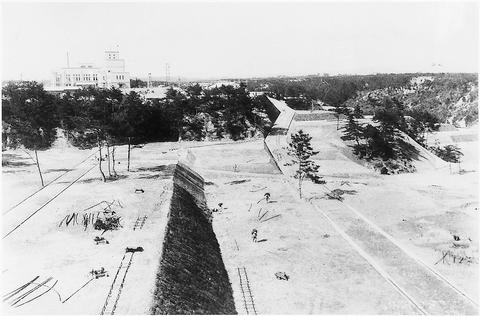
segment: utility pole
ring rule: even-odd
[[[168,63],[166,63],[165,68],[165,79],[167,86],[170,80],[170,64]]]
[[[67,53],[67,68],[70,68],[69,59],[69,52],[67,51],[66,55]]]
[[[148,81],[147,88],[151,88],[151,73],[148,73]]]

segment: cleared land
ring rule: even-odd
[[[322,120],[293,121],[290,132],[302,128],[313,136],[313,147],[321,152],[315,157],[327,182],[326,186],[305,184],[306,200],[300,200],[291,180],[279,171],[287,157],[284,147],[288,126],[277,125],[277,132],[267,140],[277,164],[268,153],[262,140],[234,143],[166,143],[148,144],[132,151],[131,172],[126,172],[126,148],[118,147],[117,153],[119,180],[101,183],[96,166],[97,161],[88,157],[95,151],[83,151],[61,146],[39,154],[47,183],[69,170],[65,175],[13,210],[9,209],[40,187],[35,167],[22,151],[11,151],[4,154],[2,206],[4,232],[12,229],[89,169],[93,168],[3,240],[2,284],[6,285],[2,295],[39,275],[43,280],[50,276],[59,281],[54,289],[35,301],[18,308],[3,304],[4,311],[11,313],[73,313],[98,314],[103,306],[126,247],[143,247],[145,252],[134,254],[115,313],[147,313],[152,305],[156,273],[160,260],[170,198],[172,194],[171,178],[174,164],[181,158],[204,177],[207,203],[213,214],[213,226],[233,292],[235,308],[238,313],[294,313],[391,314],[446,313],[477,314],[477,306],[460,293],[475,299],[478,295],[478,165],[477,141],[459,131],[436,135],[442,143],[455,142],[464,150],[465,156],[461,166],[469,172],[451,174],[448,165],[437,170],[430,164],[418,164],[419,173],[390,176],[380,176],[357,161],[340,139],[335,120],[323,115],[310,118]],[[96,245],[93,238],[102,233],[80,225],[59,227],[60,221],[73,212],[78,212],[101,201],[120,201],[115,209],[122,218],[123,229],[102,234],[110,243]],[[91,278],[90,271],[103,267],[111,276],[93,280],[66,302],[61,303]],[[471,240],[468,248],[453,248],[453,234]],[[344,189],[343,202],[326,198],[325,193],[333,189]],[[133,229],[141,216],[148,216],[141,230]],[[289,280],[276,279],[276,272],[285,272]],[[252,241],[252,229],[258,230],[257,243]],[[268,203],[264,198],[265,193],[271,194]],[[142,187],[145,193],[134,193]]]

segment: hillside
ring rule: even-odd
[[[478,122],[478,84],[475,77],[447,74],[449,75],[436,75],[412,77],[409,83],[403,86],[394,88],[390,87],[372,90],[363,90],[358,92],[357,96],[347,101],[345,105],[353,107],[359,104],[366,114],[373,114],[374,108],[371,101],[380,99],[387,96],[397,98],[404,103],[407,109],[418,109],[427,110],[437,116],[442,123],[448,123],[461,127],[470,126]]]
[[[373,101],[385,97],[396,97],[405,104],[406,108],[417,108],[427,110],[439,118],[440,122],[446,122],[460,126],[469,126],[478,121],[478,82],[476,74],[456,73],[410,73],[406,74],[345,75],[339,76],[319,76],[280,78],[270,78],[247,81],[248,88],[252,91],[263,91],[276,98],[287,100],[288,105],[297,110],[309,110],[313,105],[322,106],[339,106],[343,105],[354,107],[358,104],[364,110],[365,114],[373,114]]]

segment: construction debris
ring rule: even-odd
[[[93,278],[97,279],[103,277],[109,277],[108,273],[104,268],[104,267],[99,268],[101,269],[92,269],[90,273],[91,274]]]
[[[267,221],[281,216],[281,214],[277,214],[279,215],[275,215],[273,216],[268,218],[261,221],[262,223]]]
[[[94,224],[95,220],[99,216],[100,212],[95,212],[97,213],[88,213],[82,214],[82,218],[81,223],[84,227],[85,231],[89,226]],[[71,214],[69,214],[64,217],[59,224],[60,228],[64,223],[67,228],[71,223],[72,226],[78,224],[78,218],[80,214],[78,212],[74,212]]]
[[[284,280],[288,281],[290,277],[284,272],[277,272],[276,271],[275,276],[278,280]]]
[[[56,286],[58,280],[53,283],[53,285],[49,286],[47,284],[54,279],[50,277],[43,281],[39,283],[33,283],[40,277],[38,276],[14,290],[4,295],[3,301],[13,300],[10,303],[10,305],[15,307],[19,307],[28,303],[40,297],[48,292]],[[22,302],[24,300],[30,295],[34,293],[38,293],[38,290],[43,287],[46,287],[47,289],[30,299],[26,301]],[[33,287],[29,289],[32,285]]]
[[[441,262],[444,264],[450,264],[450,262],[456,264],[478,264],[479,260],[477,256],[476,258],[472,253],[466,254],[468,253],[463,250],[458,250],[457,248],[454,248],[450,249],[436,249],[436,251],[440,251],[441,252],[441,256],[439,260],[433,264],[436,265]]]
[[[144,251],[143,247],[138,247],[134,248],[128,247],[125,249],[126,253],[131,252],[129,253],[142,252]]]
[[[258,232],[257,229],[253,229],[251,233],[252,236],[252,240],[253,242],[257,242],[257,236]]]
[[[147,218],[146,214],[145,216],[141,217],[137,217],[137,218],[134,224],[133,230],[135,230],[142,229],[144,225]]]
[[[349,190],[335,189],[325,194],[327,198],[331,199],[335,199],[341,201],[344,199],[342,195],[347,194],[352,195],[357,193],[357,191],[355,190]]]
[[[264,187],[257,188],[257,189],[251,190],[248,192],[257,192],[263,190],[267,188],[265,185]]]
[[[257,220],[261,221],[264,216],[270,211],[266,210],[264,214],[263,212],[263,216],[262,214],[261,217]]]
[[[94,224],[94,229],[99,230],[103,230],[102,234],[109,230],[116,230],[123,226],[120,223],[120,221],[121,217],[117,216],[114,211],[110,213],[103,213],[101,217],[97,218]]]
[[[453,247],[458,248],[469,248],[471,244],[472,240],[469,238],[460,238],[460,236],[454,235],[453,234],[453,239],[454,239],[453,243]]]
[[[94,240],[97,245],[100,244],[109,244],[108,240],[107,240],[103,237],[96,236],[94,239]]]
[[[113,200],[110,202],[103,200],[88,207],[78,212],[72,212],[72,214],[69,214],[64,217],[59,224],[59,228],[64,224],[65,226],[74,225],[82,224],[85,231],[90,226],[95,226],[95,224],[98,220],[102,213],[104,214],[112,214],[112,215],[116,213],[112,206],[117,206],[123,209],[123,206],[119,200]],[[92,209],[99,206],[99,210],[95,212],[85,212]],[[82,219],[79,221],[79,217]]]
[[[247,182],[249,182],[252,180],[248,179],[245,179],[241,180],[236,180],[229,182],[225,183],[225,184],[236,185],[234,184],[239,184]]]

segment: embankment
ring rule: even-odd
[[[151,314],[236,314],[231,285],[221,255],[219,246],[211,224],[210,215],[205,206],[205,198],[203,189],[204,183],[203,178],[182,163],[178,163],[174,175],[173,192],[160,265],[156,278],[156,285],[153,304],[151,310]]]

